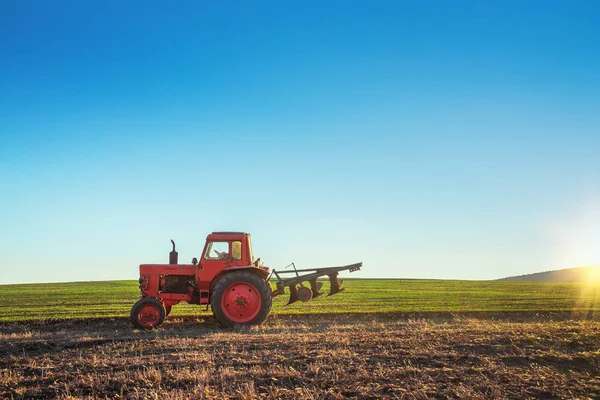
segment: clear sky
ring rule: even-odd
[[[293,261],[303,268],[364,261],[364,270],[350,276],[377,277],[483,279],[600,263],[600,4],[595,1],[440,1],[418,2],[282,1],[84,2],[3,0],[0,4],[0,283],[122,279],[137,279],[139,263],[167,262],[171,237],[177,242],[181,262],[199,256],[207,233],[223,229],[252,232],[255,252],[269,267],[280,268]]]

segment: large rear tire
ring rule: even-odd
[[[241,271],[228,273],[219,279],[212,290],[210,304],[215,317],[220,324],[225,327],[231,327],[237,325],[257,325],[262,323],[267,317],[270,312],[272,305],[271,289],[269,284],[258,275],[247,271]]]
[[[164,305],[158,299],[151,297],[144,297],[134,304],[131,310],[130,316],[130,320],[134,327],[141,330],[150,330],[159,326],[163,323],[166,316],[166,311]]]

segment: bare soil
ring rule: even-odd
[[[247,332],[220,329],[214,321],[197,319],[172,319],[153,332],[134,331],[125,319],[112,319],[29,324],[21,323],[0,325],[0,398],[150,398],[154,399],[185,398],[284,398],[288,399],[391,398],[423,399],[428,398],[512,399],[535,398],[600,398],[600,321],[563,318],[539,318],[533,321],[465,317],[419,318],[383,314],[377,315],[298,316],[269,318],[266,323]]]

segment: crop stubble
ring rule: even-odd
[[[567,319],[523,322],[459,317],[447,319],[408,319],[393,315],[348,314],[335,316],[308,315],[270,318],[265,324],[246,333],[222,330],[212,321],[178,318],[169,320],[157,331],[146,333],[133,331],[125,319],[113,319],[29,324],[19,323],[0,325],[0,398],[65,398],[76,397],[157,398],[338,398],[349,397],[372,398],[600,398],[600,322]]]

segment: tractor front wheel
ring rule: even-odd
[[[166,311],[164,306],[158,299],[151,297],[144,297],[134,304],[131,310],[130,317],[133,326],[141,330],[150,330],[155,328],[162,324],[166,316]]]
[[[237,324],[246,325],[256,325],[262,323],[267,317],[270,312],[272,306],[271,289],[268,283],[258,275],[247,271],[241,271],[228,273],[217,281],[212,291],[210,304],[214,314],[219,323],[226,327],[231,327]]]

